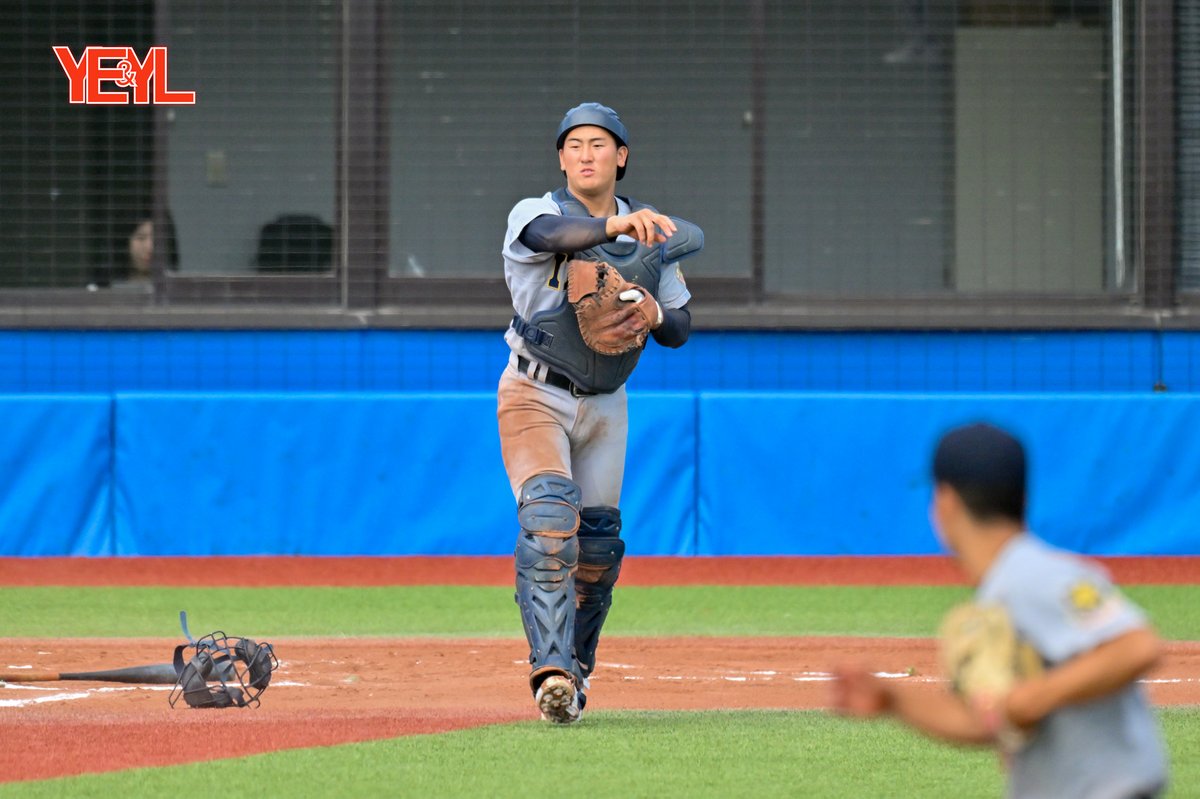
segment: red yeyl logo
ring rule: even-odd
[[[67,46],[54,46],[53,50],[69,80],[69,99],[72,104],[153,104],[195,105],[195,91],[169,91],[167,84],[167,48],[160,46],[151,47],[145,58],[139,60],[132,47],[104,47],[88,46],[77,60]],[[112,82],[122,90],[105,90],[101,88],[103,82]]]

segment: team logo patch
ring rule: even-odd
[[[1110,584],[1084,577],[1072,584],[1065,597],[1071,615],[1077,624],[1086,629],[1099,629],[1121,615],[1128,607],[1127,602]]]
[[[1070,588],[1069,597],[1072,608],[1079,613],[1088,613],[1096,610],[1103,604],[1105,597],[1099,588],[1092,583],[1085,580],[1075,584]]]
[[[686,282],[680,266],[676,265],[675,268],[676,276],[678,280],[682,285],[686,287]]]

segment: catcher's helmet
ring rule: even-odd
[[[596,102],[586,102],[567,111],[558,128],[556,148],[561,150],[567,133],[573,128],[586,125],[593,125],[603,128],[613,135],[618,145],[628,147],[628,134],[627,129],[613,109]],[[625,166],[618,166],[616,179],[621,180],[625,172]]]

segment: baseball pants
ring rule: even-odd
[[[519,498],[521,486],[533,475],[550,472],[570,478],[581,487],[583,507],[602,506],[619,507],[627,437],[627,396],[624,386],[610,394],[576,397],[568,391],[546,384],[518,372],[514,356],[500,378],[498,393],[498,417],[502,456],[514,497]]]

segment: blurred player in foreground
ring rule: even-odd
[[[943,623],[942,656],[954,689],[941,692],[880,679],[861,666],[843,666],[834,671],[833,708],[843,714],[862,717],[890,714],[926,734],[949,742],[996,746],[1008,761],[1009,796],[1063,799],[1137,799],[1160,796],[1167,781],[1166,758],[1156,719],[1137,679],[1158,662],[1161,644],[1141,612],[1117,591],[1101,568],[1071,554],[1051,548],[1025,529],[1026,469],[1023,446],[1007,432],[982,423],[951,430],[939,443],[933,461],[934,492],[930,516],[939,535],[977,590],[974,603],[962,609],[974,615],[947,640],[947,623]],[[1041,662],[1023,672],[1019,664],[1019,650],[1031,647]],[[1003,625],[1008,625],[1010,641],[1003,641]]]
[[[682,347],[690,332],[689,293],[676,261],[701,249],[704,236],[696,226],[614,193],[629,160],[629,132],[613,109],[593,102],[570,109],[559,124],[556,145],[566,187],[518,202],[510,214],[502,252],[515,315],[505,338],[512,352],[498,387],[498,422],[503,460],[517,504],[516,597],[530,649],[530,685],[544,718],[563,725],[577,721],[584,707],[601,630],[609,609],[625,549],[619,506],[628,428],[625,385],[649,336],[665,347]]]

